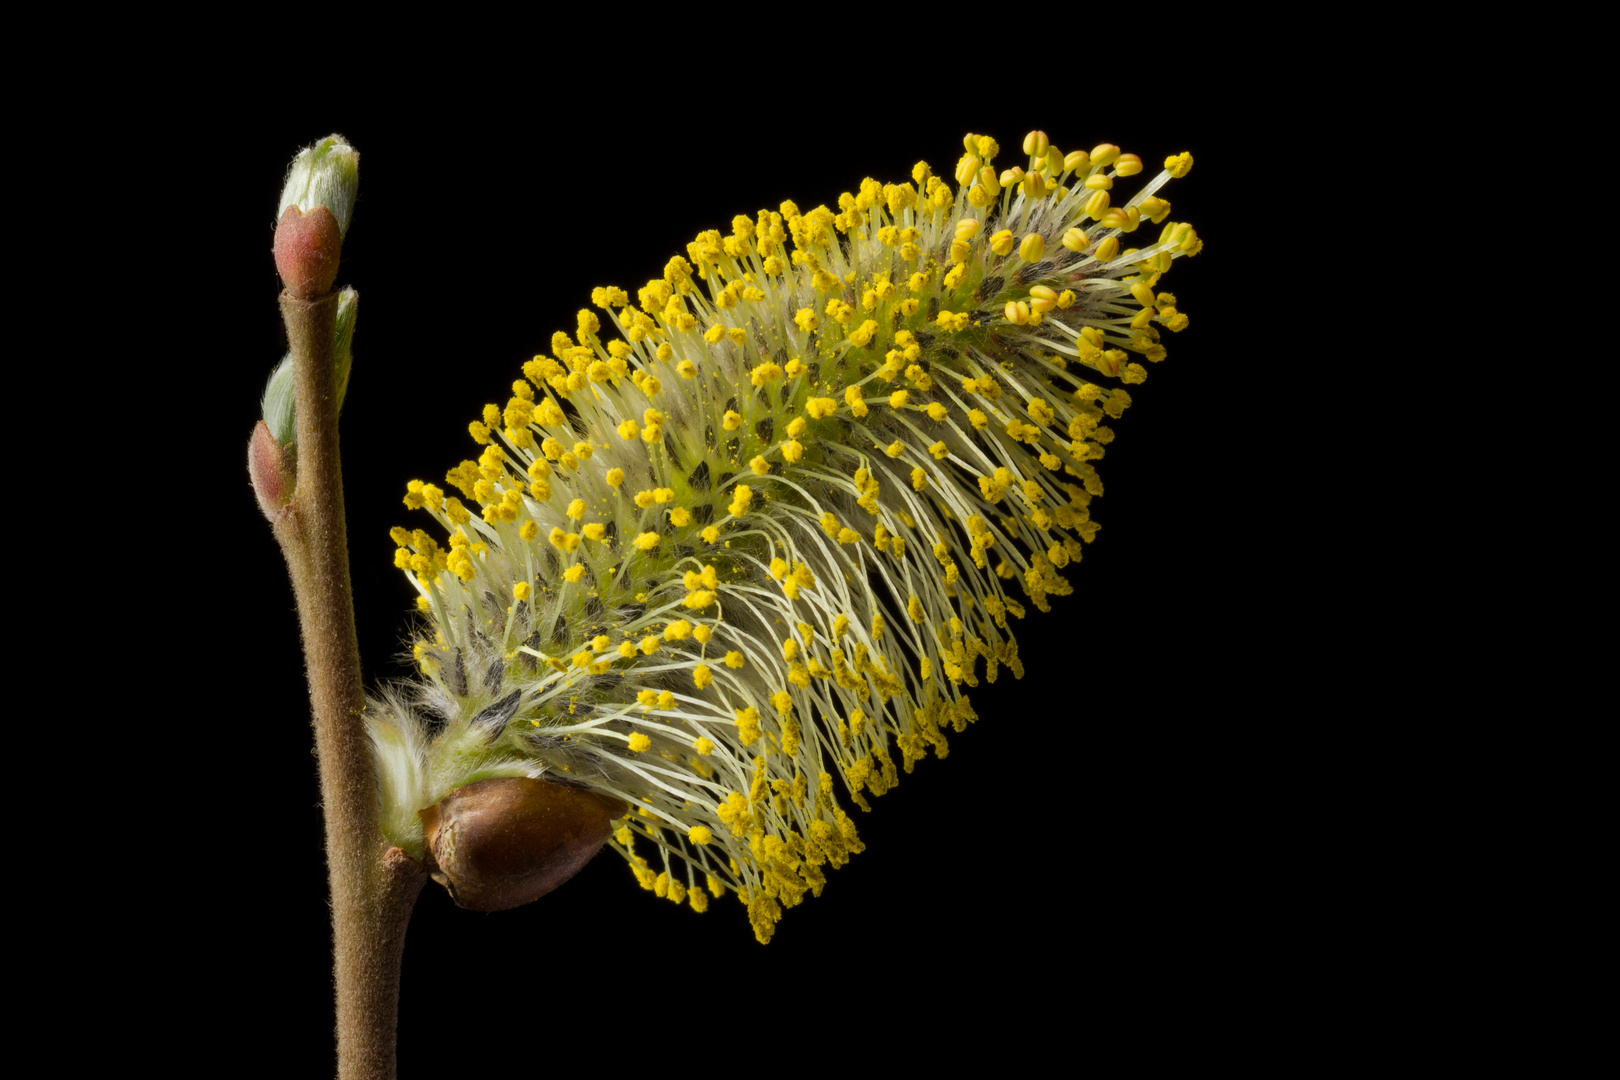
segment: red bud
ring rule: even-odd
[[[269,519],[274,520],[291,499],[295,484],[295,473],[285,449],[278,444],[265,421],[261,420],[256,425],[248,447],[248,467],[253,488],[261,509]]]
[[[336,279],[341,251],[342,237],[337,220],[325,206],[318,206],[306,214],[294,206],[287,207],[276,229],[273,250],[278,271],[287,290],[300,299],[311,300],[329,293]]]

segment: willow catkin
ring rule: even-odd
[[[791,202],[701,234],[637,293],[598,287],[574,328],[525,365],[504,406],[490,403],[469,430],[483,452],[448,472],[448,488],[412,480],[404,503],[433,517],[437,530],[395,528],[396,562],[415,586],[424,623],[413,648],[421,679],[389,691],[369,709],[389,840],[421,855],[421,811],[462,785],[497,776],[544,777],[585,787],[634,809],[614,824],[614,844],[644,888],[700,910],[729,891],[744,901],[758,938],[862,845],[844,803],[862,807],[977,717],[964,689],[1022,672],[1011,622],[1073,590],[1064,576],[1096,531],[1089,504],[1103,492],[1095,467],[1145,368],[1165,355],[1159,334],[1187,325],[1159,277],[1202,244],[1157,192],[1192,166],[1179,154],[1128,199],[1115,200],[1114,183],[1141,172],[1141,161],[1109,144],[1064,155],[1032,131],[1022,165],[997,172],[995,140],[969,135],[952,184],[918,162],[909,184],[862,183],[831,207],[802,212]]]

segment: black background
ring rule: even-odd
[[[871,177],[898,182],[920,157],[948,175],[967,131],[996,136],[1011,166],[1026,129],[1041,125],[1064,151],[1111,140],[1142,157],[1150,177],[1167,154],[1191,149],[1196,167],[1162,192],[1207,242],[1163,281],[1192,320],[1142,387],[1099,468],[1107,492],[1092,508],[1103,529],[1069,576],[1077,592],[1025,622],[1018,639],[1028,673],[973,693],[981,720],[857,819],[867,848],[759,945],[731,897],[701,916],[640,891],[620,859],[606,854],[561,890],[522,910],[489,916],[459,911],[435,885],[424,890],[406,945],[399,1045],[402,1077],[591,1066],[731,1070],[779,1053],[854,1066],[988,1051],[1015,1066],[1098,1038],[1120,1053],[1218,1045],[1242,1033],[1342,932],[1311,914],[1324,879],[1308,868],[1311,828],[1288,809],[1322,766],[1323,741],[1296,736],[1296,711],[1310,704],[1291,615],[1317,584],[1277,580],[1294,531],[1285,518],[1299,471],[1263,389],[1298,353],[1275,346],[1265,331],[1295,272],[1264,214],[1271,116],[1217,82],[1160,109],[1155,95],[963,94],[921,109],[803,94],[790,81],[760,95],[663,95],[656,81],[620,96],[537,81],[531,98],[434,97],[403,88],[239,114],[195,190],[204,254],[183,275],[205,297],[177,363],[208,374],[201,390],[185,374],[162,396],[165,434],[187,453],[201,530],[177,533],[174,569],[191,582],[165,614],[195,676],[174,706],[195,733],[196,778],[183,785],[205,885],[153,885],[168,961],[185,971],[199,1025],[247,1051],[260,1075],[328,1075],[332,1061],[330,951],[320,813],[297,626],[281,556],[247,486],[243,455],[265,377],[284,349],[270,246],[279,182],[295,150],[336,129],[361,150],[362,192],[338,281],[361,292],[354,370],[341,427],[362,658],[371,681],[405,674],[396,653],[413,593],[391,563],[390,525],[420,525],[399,501],[410,478],[434,480],[472,451],[465,427],[587,303],[593,285],[641,286],[698,231],[791,198],[806,210]],[[213,106],[199,95],[169,102],[165,123],[206,125]]]

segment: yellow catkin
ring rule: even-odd
[[[491,403],[470,425],[472,454],[445,475],[446,488],[412,480],[403,502],[437,527],[392,530],[391,559],[407,576],[426,626],[411,650],[439,717],[420,718],[398,702],[375,702],[367,713],[382,766],[384,834],[410,852],[421,848],[412,791],[438,790],[458,776],[551,774],[633,801],[611,844],[649,891],[700,910],[733,893],[759,939],[863,845],[847,808],[864,807],[978,717],[967,691],[1023,671],[1014,634],[1021,618],[1072,592],[1103,486],[1099,468],[1137,388],[1193,319],[1163,280],[1176,261],[1202,253],[1204,240],[1172,210],[1167,185],[1191,172],[1191,155],[1172,155],[1159,173],[1111,142],[1065,154],[1038,130],[1014,144],[971,133],[955,154],[888,182],[867,178],[821,206],[785,202],[702,232],[637,287],[604,286],[523,370],[504,406]],[[424,769],[415,787],[395,781]]]

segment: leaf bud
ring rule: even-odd
[[[273,522],[291,499],[296,479],[294,468],[288,453],[274,437],[262,419],[255,427],[248,448],[248,466],[251,481],[260,510]]]
[[[292,449],[296,440],[295,411],[295,384],[292,355],[288,353],[283,358],[268,380],[262,403],[262,417],[278,445]],[[338,308],[335,319],[334,344],[335,373],[334,384],[337,406],[341,411],[352,365],[352,345],[357,316],[358,292],[347,286],[339,295]]]
[[[332,136],[299,153],[291,165],[278,210],[278,220],[273,248],[277,269],[287,290],[301,299],[311,299],[328,294],[336,278],[343,240],[350,224],[358,187],[358,154],[338,136]]]

